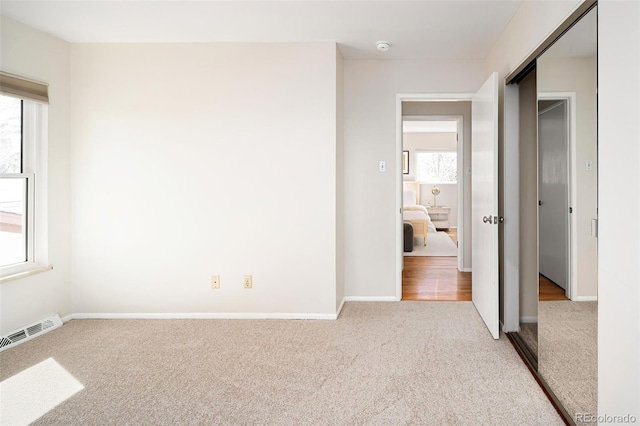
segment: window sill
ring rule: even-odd
[[[53,269],[53,265],[49,265],[42,267],[35,267],[28,270],[10,274],[10,275],[0,277],[0,283],[3,283],[23,278],[40,273],[48,271]]]

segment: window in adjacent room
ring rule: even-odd
[[[457,183],[457,152],[436,152],[418,151],[416,154],[416,180],[421,182],[430,183]]]
[[[47,259],[46,224],[46,166],[47,86],[1,73],[0,78],[0,266],[1,278],[46,266]]]

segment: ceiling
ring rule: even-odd
[[[180,0],[164,1],[144,0],[134,1],[120,0],[112,1],[2,0],[1,5],[3,15],[68,41],[77,43],[92,42],[312,42],[329,41],[338,43],[345,59],[429,59],[433,58],[468,59],[484,59],[491,48],[521,4],[523,0],[409,1],[324,0],[304,1],[300,0],[278,1],[234,1]],[[379,40],[386,40],[392,43],[390,51],[383,53],[377,51],[374,44]]]

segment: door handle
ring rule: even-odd
[[[485,216],[483,218],[483,223],[487,223],[491,224],[492,222],[492,215],[487,216],[489,217]]]

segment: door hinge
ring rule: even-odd
[[[592,219],[591,224],[591,234],[592,236],[597,238],[598,236],[598,219]]]
[[[572,207],[569,207],[569,213],[571,214],[573,211]]]

